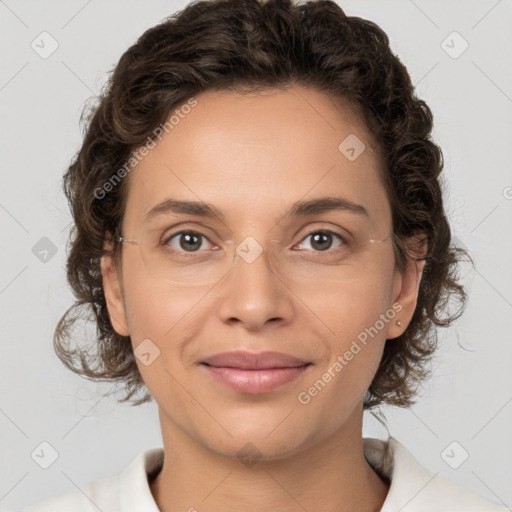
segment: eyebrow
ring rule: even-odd
[[[369,214],[366,208],[363,206],[341,197],[323,197],[305,201],[296,201],[285,215],[285,217],[299,217],[331,211],[343,211],[363,216],[369,219]],[[196,215],[207,218],[217,218],[225,221],[225,214],[209,203],[201,201],[183,201],[172,198],[168,198],[162,202],[152,207],[146,215],[144,220],[148,221],[161,214],[172,212],[172,213]]]

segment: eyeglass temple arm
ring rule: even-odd
[[[118,241],[123,243],[127,243],[131,245],[137,245],[140,243],[137,241],[125,239],[124,238],[120,236],[115,236],[117,237],[113,237]]]

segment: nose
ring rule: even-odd
[[[267,323],[279,321],[282,325],[290,322],[294,313],[293,294],[279,275],[272,264],[272,258],[267,256],[268,248],[264,249],[249,237],[237,246],[232,268],[222,281],[219,291],[221,300],[220,313],[222,320],[226,322],[243,324],[247,330],[257,330]]]

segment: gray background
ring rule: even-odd
[[[88,482],[120,472],[141,450],[162,445],[155,403],[134,408],[100,396],[109,384],[95,385],[66,371],[52,350],[54,326],[73,299],[64,272],[66,243],[71,219],[61,187],[61,177],[81,141],[79,117],[86,100],[97,94],[117,60],[142,32],[185,5],[185,1],[26,1],[0,0],[0,38],[3,51],[0,72],[1,165],[0,210],[2,248],[0,255],[1,368],[0,425],[0,510],[14,509],[82,486]],[[403,443],[426,468],[464,486],[493,501],[512,507],[511,469],[512,375],[510,368],[512,352],[511,230],[512,224],[512,66],[512,1],[495,0],[456,2],[416,0],[340,2],[348,14],[367,18],[379,24],[389,35],[392,47],[408,68],[419,94],[435,112],[435,138],[444,151],[447,210],[457,239],[471,250],[477,270],[466,275],[471,297],[466,314],[455,326],[440,333],[441,347],[434,361],[434,374],[421,391],[421,401],[409,410],[384,409],[391,434]],[[44,440],[58,451],[58,459],[45,470],[30,457]],[[30,45],[45,30],[59,43],[56,51],[44,60]],[[386,431],[371,414],[365,417],[364,436],[387,437]],[[470,44],[465,53],[453,58],[464,46],[451,32],[456,31]],[[455,470],[462,457],[467,450],[469,458]],[[50,247],[45,262],[41,250]]]

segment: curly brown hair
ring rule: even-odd
[[[466,251],[451,245],[451,230],[444,210],[440,174],[444,164],[441,150],[431,139],[433,116],[427,104],[416,96],[407,70],[390,48],[388,36],[373,22],[345,14],[341,7],[331,0],[315,0],[297,4],[290,0],[203,0],[190,3],[186,8],[146,31],[122,56],[88,115],[83,111],[81,121],[87,120],[83,143],[64,176],[64,189],[75,223],[70,234],[66,276],[77,299],[58,322],[53,340],[57,355],[69,369],[92,380],[124,383],[125,396],[121,400],[137,405],[151,400],[137,367],[130,337],[117,334],[110,321],[102,285],[101,261],[105,240],[111,240],[114,264],[120,265],[120,244],[112,237],[122,222],[129,179],[120,180],[119,186],[103,187],[145,142],[154,138],[155,129],[165,123],[174,108],[206,90],[240,90],[284,87],[297,84],[313,88],[353,108],[369,128],[386,163],[385,185],[392,212],[395,265],[403,273],[408,257],[425,260],[416,309],[404,333],[385,345],[381,363],[365,396],[364,410],[386,403],[404,408],[414,404],[418,385],[431,374],[427,366],[438,343],[436,326],[448,326],[463,313],[467,298],[457,271],[462,258],[472,261]],[[79,347],[70,330],[87,311],[97,324],[94,342],[88,347]],[[420,254],[407,242],[415,234],[428,243],[426,253]],[[455,311],[448,312],[448,304],[456,304]]]

